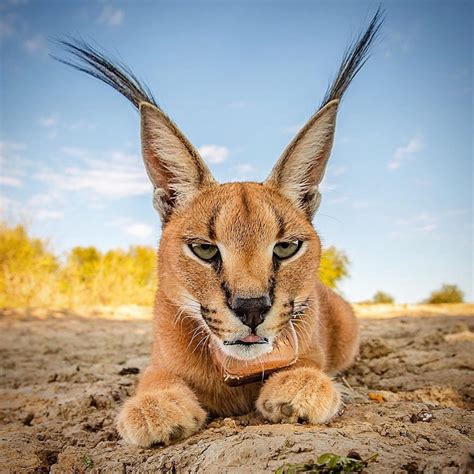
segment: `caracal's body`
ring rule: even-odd
[[[331,150],[339,101],[351,81],[365,61],[369,48],[381,24],[378,11],[367,30],[346,53],[339,71],[320,107],[285,150],[265,182],[217,184],[197,151],[158,106],[147,89],[124,67],[116,65],[84,42],[62,42],[77,62],[72,65],[106,82],[127,97],[140,111],[144,162],[154,189],[154,204],[164,224],[158,255],[159,288],[156,297],[153,329],[154,341],[151,362],[140,381],[135,395],[123,405],[118,418],[118,431],[127,442],[142,446],[170,442],[191,435],[202,427],[208,414],[225,416],[243,414],[255,408],[267,419],[273,422],[306,420],[311,423],[322,423],[331,419],[340,408],[340,395],[329,375],[350,366],[358,350],[358,325],[349,304],[319,281],[317,275],[321,253],[320,240],[311,223],[320,201],[319,188]],[[222,365],[215,356],[217,351],[226,358],[249,363],[262,360],[286,338],[290,329],[297,342],[297,362],[274,373],[266,380],[229,387],[222,375]]]

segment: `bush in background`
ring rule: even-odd
[[[62,267],[60,280],[61,284],[60,292],[66,296],[68,306],[103,304],[110,305],[131,304],[148,305],[152,304],[157,285],[156,268],[156,251],[150,247],[142,246],[131,246],[127,252],[119,249],[101,253],[94,247],[75,247],[68,254],[66,264]]]
[[[394,298],[390,295],[380,290],[376,292],[372,298],[371,303],[376,304],[393,304],[394,302]]]
[[[344,252],[336,249],[333,245],[322,252],[319,271],[319,277],[322,282],[331,288],[337,288],[338,283],[343,279],[349,276],[348,268],[349,266],[349,260],[347,256]]]
[[[394,298],[390,295],[380,290],[378,290],[371,299],[367,300],[360,301],[359,304],[369,305],[378,304],[393,304],[394,302]]]
[[[0,307],[47,306],[117,305],[124,304],[152,305],[157,284],[156,271],[156,253],[151,247],[139,246],[130,247],[127,251],[113,250],[103,253],[93,247],[75,247],[67,255],[63,262],[49,250],[46,242],[29,236],[24,226],[9,227],[0,223]]]
[[[12,228],[0,223],[0,306],[29,306],[34,304],[38,301],[48,301],[54,299],[56,291],[59,265],[57,258],[47,249],[47,243],[39,239],[30,238],[24,226],[20,225]]]
[[[430,304],[453,303],[464,303],[464,294],[458,286],[454,284],[443,284],[440,289],[433,291],[430,295],[424,302]]]

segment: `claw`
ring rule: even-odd
[[[289,403],[285,403],[281,405],[280,409],[283,414],[289,417],[293,415],[294,411],[294,410],[293,406]]]
[[[173,427],[171,432],[170,435],[170,441],[175,441],[181,438],[184,432],[184,430],[183,426],[179,425],[177,425]]]
[[[268,400],[264,402],[263,405],[266,411],[267,410],[268,412],[272,412],[273,410],[273,406],[270,401],[268,401]]]

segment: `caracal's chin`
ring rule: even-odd
[[[274,338],[267,338],[268,342],[248,345],[240,344],[234,344],[230,345],[225,343],[219,337],[213,337],[214,341],[219,349],[224,355],[238,360],[249,361],[257,359],[273,351],[273,342]]]

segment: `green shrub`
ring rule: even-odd
[[[443,284],[440,289],[433,291],[430,295],[424,302],[430,304],[453,303],[464,303],[464,294],[458,286],[454,284]]]
[[[379,290],[374,295],[371,301],[371,303],[378,304],[393,304],[394,302],[394,298],[390,295],[384,292]]]

